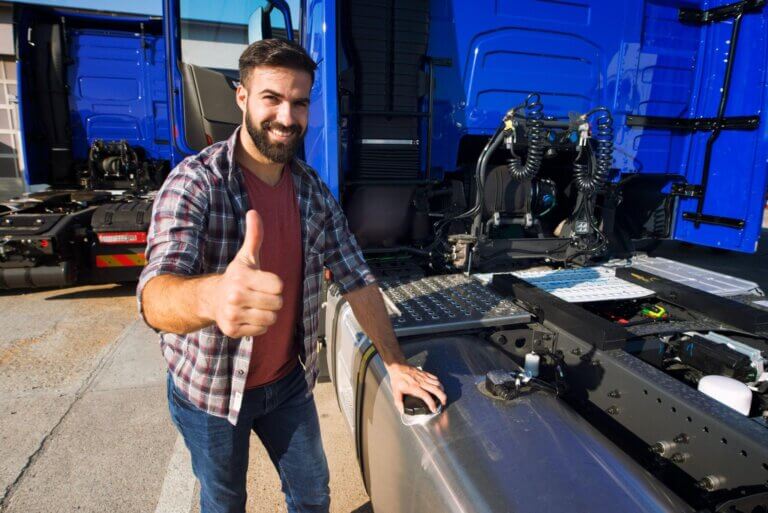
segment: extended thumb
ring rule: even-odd
[[[246,227],[244,241],[239,253],[240,258],[247,263],[258,268],[260,267],[260,250],[263,240],[263,226],[261,218],[256,210],[249,210],[246,215]]]

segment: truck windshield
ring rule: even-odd
[[[220,71],[229,75],[237,72],[239,56],[248,44],[248,27],[252,14],[260,8],[268,11],[269,5],[266,0],[222,0],[218,2],[210,2],[206,0],[180,0],[181,24],[181,60],[186,63]],[[285,38],[285,23],[282,13],[276,9],[269,11],[269,23],[272,37]]]

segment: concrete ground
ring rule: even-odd
[[[0,513],[89,512],[132,512],[185,513],[198,510],[198,495],[187,452],[168,416],[165,389],[165,368],[154,333],[137,318],[132,286],[104,286],[0,295],[0,392]],[[316,393],[324,441],[331,470],[332,512],[370,512],[358,469],[351,438],[342,419],[330,384],[321,382]],[[285,512],[278,478],[257,438],[252,439],[247,512]]]

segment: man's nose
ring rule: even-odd
[[[293,126],[296,122],[293,110],[293,107],[290,102],[282,102],[279,107],[277,112],[276,121],[286,127]]]

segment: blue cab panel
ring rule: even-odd
[[[455,169],[458,143],[467,134],[490,135],[508,109],[520,103],[529,91],[541,92],[546,114],[566,120],[569,112],[582,113],[600,104],[609,107],[614,114],[616,130],[615,166],[619,172],[616,179],[639,173],[668,175],[670,180],[701,184],[706,142],[710,133],[626,126],[628,115],[685,118],[714,118],[717,114],[734,20],[700,24],[680,21],[680,7],[709,9],[729,3],[723,1],[683,3],[669,0],[584,0],[569,2],[542,0],[523,0],[512,2],[485,0],[432,2],[429,53],[432,57],[451,59],[452,67],[437,67],[432,167],[447,170]],[[726,116],[762,116],[756,130],[723,130],[713,147],[710,176],[703,211],[707,215],[744,220],[742,229],[693,222],[682,217],[684,213],[696,211],[696,199],[681,199],[676,211],[673,238],[689,242],[753,253],[760,234],[766,186],[768,137],[766,71],[768,64],[768,8],[744,14],[736,52]]]
[[[165,71],[164,45],[161,37],[156,36],[82,29],[72,31],[70,35],[70,55],[74,63],[68,69],[73,152],[76,158],[86,159],[90,146],[95,139],[112,140],[126,139],[130,145],[141,147],[151,159],[170,159],[170,144]]]
[[[149,16],[115,15],[36,6],[18,5],[15,9],[15,35],[19,71],[20,123],[22,130],[22,146],[26,162],[25,179],[31,185],[73,186],[77,183],[75,165],[84,166],[92,143],[99,138],[105,141],[125,140],[146,159],[171,160],[171,144],[166,73],[165,45],[160,20]]]
[[[761,7],[743,13],[738,38],[733,39],[734,17],[701,24],[683,16],[683,10],[713,9],[730,4],[725,0],[576,0],[565,2],[557,0],[474,0],[430,0],[427,56],[435,63],[430,167],[420,176],[438,180],[460,170],[459,153],[464,141],[491,136],[508,110],[520,104],[529,92],[541,93],[545,114],[560,121],[602,105],[610,109],[615,119],[614,181],[626,181],[633,176],[659,177],[668,195],[674,184],[702,185],[707,146],[713,130],[642,126],[629,120],[645,117],[689,120],[717,118],[731,47],[732,76],[724,118],[748,116],[758,120],[747,128],[723,129],[712,145],[707,188],[699,214],[738,221],[739,226],[695,222],[689,217],[697,211],[698,199],[682,197],[675,200],[671,237],[698,244],[753,253],[760,234],[766,186],[768,151],[768,124],[764,114],[768,99],[768,9]],[[348,118],[340,114],[341,81],[346,60],[339,2],[332,0],[304,0],[301,6],[300,41],[319,65],[312,91],[310,122],[305,141],[305,155],[337,196],[343,191],[351,148]],[[165,0],[171,63],[176,61],[178,2]],[[177,67],[170,66],[175,90],[184,87]],[[174,151],[186,152],[177,121]],[[174,117],[183,119],[180,100],[173,104]],[[427,137],[426,115],[421,123],[422,141]],[[421,144],[421,163],[425,166],[427,144]],[[422,115],[429,109],[426,101],[422,101]]]
[[[310,96],[309,124],[305,138],[305,153],[307,162],[316,169],[334,194],[339,197],[341,160],[342,156],[346,151],[345,147],[339,151],[340,140],[344,131],[337,129],[329,129],[329,127],[339,127],[338,104],[337,64],[338,54],[333,46],[337,38],[335,3],[327,1],[308,2],[305,8],[301,28],[302,44],[317,64],[316,76]]]

